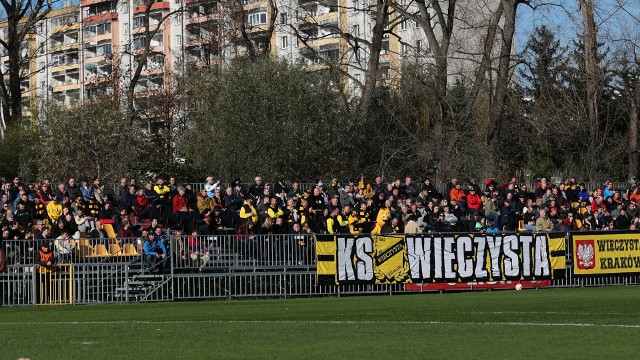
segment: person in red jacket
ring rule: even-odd
[[[144,194],[144,189],[140,188],[142,189],[138,189],[137,194],[134,199],[133,206],[134,211],[137,217],[144,219],[150,219],[159,217],[159,213],[155,208],[151,206],[148,199]]]
[[[468,207],[468,211],[474,215],[477,215],[479,211],[483,204],[481,197],[477,194],[475,188],[470,188],[469,193],[466,197],[467,207]]]
[[[191,233],[194,225],[198,218],[198,214],[189,204],[189,200],[186,194],[185,188],[182,186],[178,186],[178,193],[174,196],[173,201],[173,212],[177,219],[179,224],[181,224],[186,234],[187,233]]]

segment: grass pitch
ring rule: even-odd
[[[561,359],[637,359],[640,352],[640,287],[624,287],[477,292],[391,296],[291,299],[62,307],[0,308],[0,359],[27,357],[34,359],[219,359],[223,358],[320,359],[346,358],[393,359],[443,358],[484,359],[548,358]]]

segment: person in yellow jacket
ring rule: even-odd
[[[243,205],[240,210],[240,217],[242,225],[248,221],[248,220],[252,220],[253,224],[258,224],[258,214],[253,204],[254,199],[252,195],[248,194],[245,200]]]
[[[359,217],[357,211],[353,210],[348,218],[350,234],[357,235],[362,233],[362,228],[361,224],[362,224],[360,217]]]
[[[272,197],[270,200],[270,205],[267,209],[267,215],[275,221],[276,218],[284,218],[284,212],[280,206],[279,206],[277,197]]]
[[[351,212],[351,208],[349,205],[345,205],[343,208],[342,212],[338,214],[337,218],[339,227],[340,227],[341,233],[348,233],[349,229],[349,216]]]
[[[59,201],[58,201],[57,197],[53,197],[52,200],[47,205],[46,210],[47,208],[47,213],[51,223],[55,223],[59,219],[62,214],[63,210],[63,208]]]
[[[340,225],[338,220],[339,208],[335,207],[331,211],[329,216],[326,221],[327,229],[327,233],[331,234],[335,234],[340,233]]]
[[[373,230],[372,229],[372,234],[381,234],[383,231],[383,227],[388,226],[389,223],[391,218],[390,210],[387,208],[381,208],[378,212],[376,220],[376,223]]]
[[[202,188],[200,192],[197,197],[197,207],[200,214],[204,214],[208,212],[208,211],[212,211],[215,207],[215,205],[212,199],[207,194],[206,188]]]
[[[161,201],[165,202],[169,200],[171,189],[164,183],[164,179],[162,177],[158,177],[157,179],[157,183],[153,188],[153,189],[158,195]]]

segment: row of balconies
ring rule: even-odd
[[[72,89],[70,90],[65,90],[53,92],[52,99],[56,102],[63,105],[71,105],[79,103],[80,99],[80,93],[79,89]]]

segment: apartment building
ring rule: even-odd
[[[272,56],[315,69],[336,65],[351,76],[347,86],[357,94],[366,73],[369,54],[365,42],[369,40],[374,25],[370,9],[376,4],[370,0],[246,0],[240,2],[211,0],[186,0],[154,1],[147,10],[145,0],[120,1],[116,0],[82,0],[78,6],[68,6],[51,12],[38,27],[36,34],[25,45],[25,50],[37,51],[30,61],[31,73],[24,81],[24,94],[32,99],[28,105],[34,106],[39,100],[52,100],[65,105],[80,103],[98,96],[125,91],[129,88],[144,50],[147,27],[151,35],[149,54],[136,83],[135,92],[138,96],[145,96],[172,85],[173,75],[183,73],[190,66],[222,66],[232,58],[247,55],[246,38],[250,39],[256,51],[265,51],[267,46]],[[403,61],[415,60],[420,52],[428,62],[428,50],[422,46],[426,43],[423,32],[411,21],[404,21],[393,27],[383,40],[379,75],[384,81],[398,78]],[[242,34],[239,18],[243,20],[246,37]],[[232,8],[236,4],[242,8],[239,16],[238,8]]]

